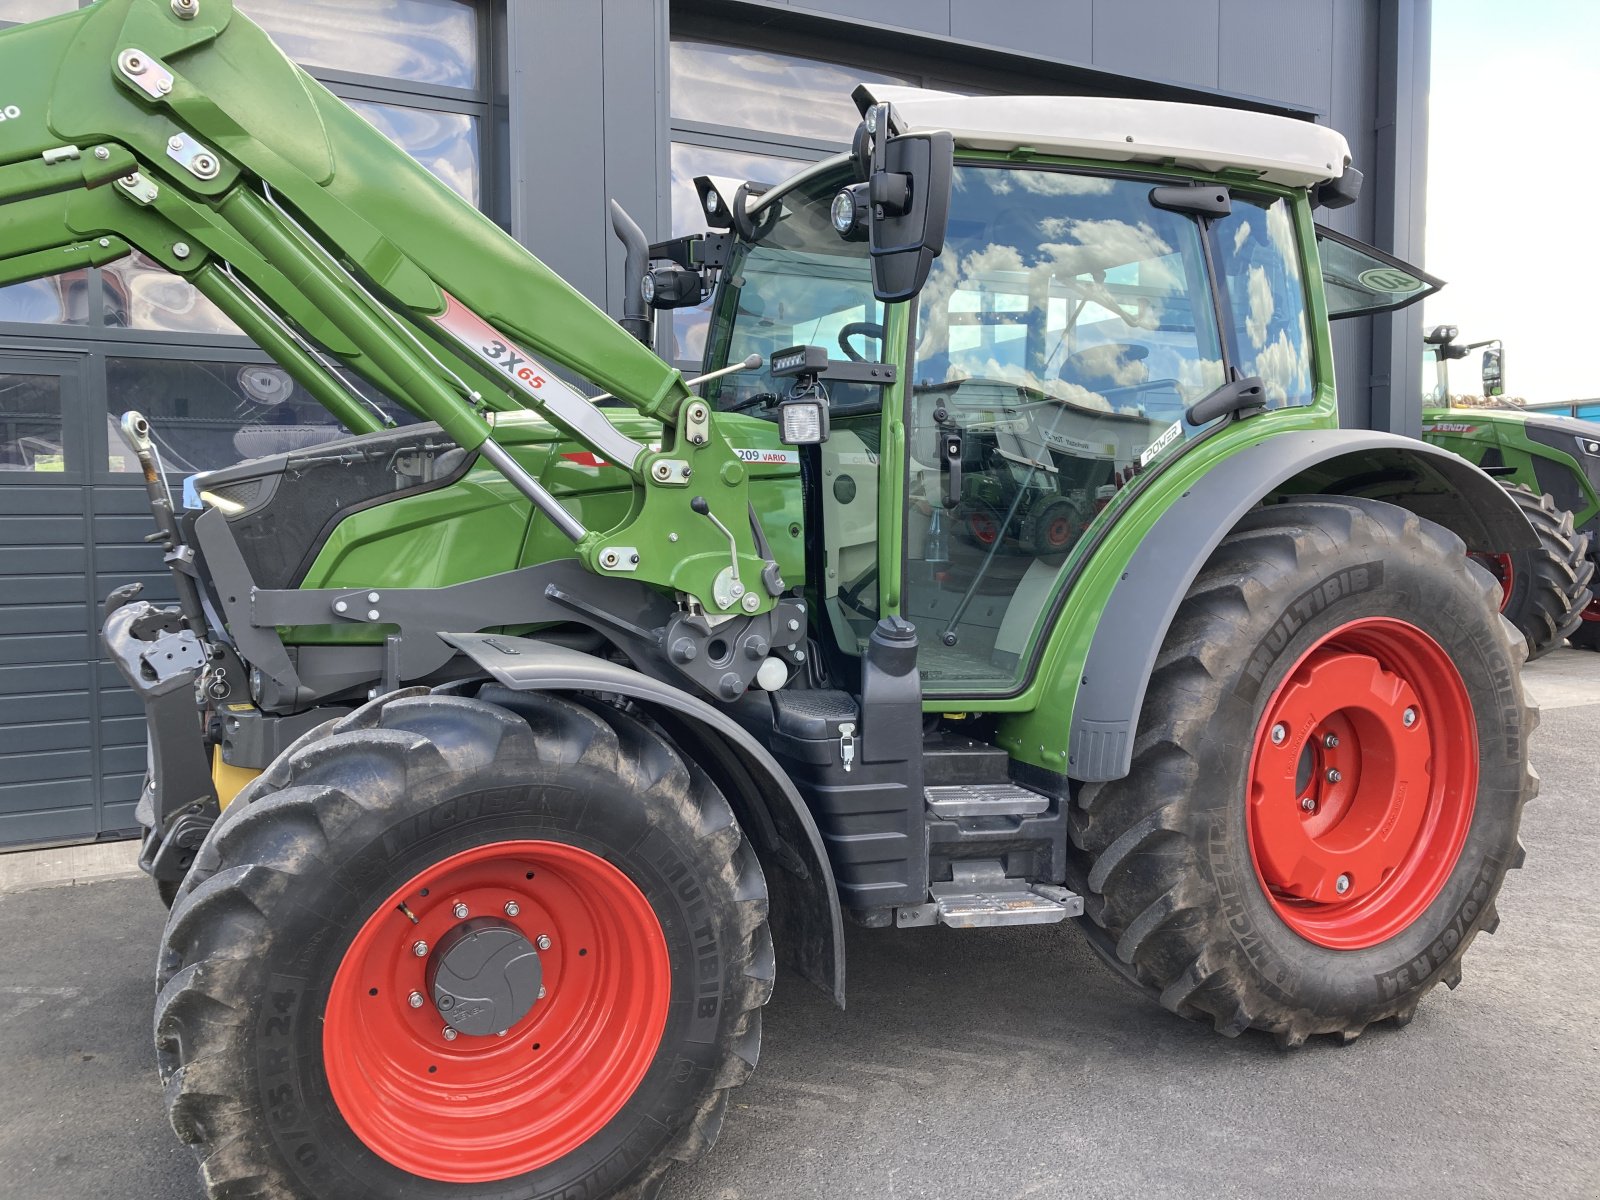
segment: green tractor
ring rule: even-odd
[[[1504,395],[1504,348],[1498,339],[1461,345],[1456,326],[1440,325],[1425,335],[1425,357],[1435,365],[1435,381],[1423,425],[1424,440],[1465,457],[1499,480],[1527,516],[1539,539],[1539,546],[1519,551],[1500,551],[1476,556],[1502,586],[1502,611],[1525,635],[1531,660],[1567,643],[1582,649],[1600,650],[1600,606],[1591,593],[1600,541],[1600,428],[1581,420],[1529,412],[1515,406],[1452,408],[1448,365],[1481,348],[1482,393],[1487,401]]]
[[[113,260],[138,248],[212,298],[353,435],[205,473],[170,494],[159,427],[125,416],[179,598],[164,606],[124,589],[108,599],[103,638],[149,718],[143,864],[172,901],[158,960],[155,1042],[171,1118],[213,1197],[644,1197],[710,1146],[755,1062],[779,960],[844,1003],[846,920],[893,937],[1075,919],[1111,969],[1177,1016],[1293,1044],[1408,1019],[1486,930],[1531,796],[1522,637],[1498,614],[1499,589],[1465,552],[1532,548],[1532,530],[1504,489],[1460,457],[1409,438],[1338,429],[1323,260],[1342,262],[1340,305],[1403,304],[1416,280],[1338,238],[1320,257],[1314,208],[1350,201],[1360,180],[1336,131],[1270,115],[1135,101],[862,92],[855,148],[775,186],[701,179],[708,233],[650,246],[619,210],[631,295],[619,326],[292,64],[227,0],[106,0],[0,35],[8,118],[0,127],[0,284]],[[704,375],[687,381],[646,346],[653,314],[709,295],[713,312]],[[1073,512],[1062,537],[1009,534],[1060,497]],[[955,517],[980,496],[1003,537],[959,537]],[[394,423],[366,399],[376,392],[409,416]]]

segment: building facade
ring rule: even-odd
[[[236,0],[302,65],[599,304],[620,312],[623,250],[610,233],[605,200],[614,197],[655,237],[700,228],[690,180],[706,172],[774,183],[805,163],[845,149],[857,119],[848,92],[863,80],[964,92],[1118,95],[1251,107],[1330,125],[1345,133],[1367,185],[1358,205],[1322,216],[1334,227],[1414,260],[1421,257],[1430,0]],[[141,258],[0,290],[0,848],[118,836],[134,828],[133,805],[145,767],[142,717],[98,647],[99,603],[114,586],[141,581],[154,599],[169,595],[138,477],[114,434],[115,416],[136,407],[173,435],[174,476],[246,458],[289,429],[310,442],[339,430],[193,289]],[[1418,433],[1420,310],[1343,323],[1335,337],[1345,423]],[[692,310],[662,322],[660,352],[687,366],[697,357],[702,328]],[[80,0],[0,0],[0,28],[77,7]]]

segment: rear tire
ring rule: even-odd
[[[1355,1037],[1371,1022],[1392,1017],[1404,1022],[1436,982],[1458,983],[1461,957],[1476,934],[1497,924],[1494,902],[1506,870],[1522,864],[1517,832],[1522,806],[1537,790],[1526,747],[1537,714],[1525,704],[1518,673],[1523,641],[1496,613],[1496,592],[1453,534],[1391,505],[1359,499],[1312,497],[1255,511],[1226,537],[1193,583],[1173,622],[1147,688],[1130,775],[1082,787],[1070,815],[1072,853],[1096,947],[1128,980],[1180,1016],[1206,1020],[1229,1037],[1257,1027],[1294,1046],[1321,1032]]]
[[[155,1038],[173,1128],[197,1153],[208,1195],[327,1199],[379,1195],[431,1200],[532,1200],[547,1197],[653,1196],[672,1163],[693,1161],[715,1141],[730,1089],[753,1071],[774,968],[763,875],[727,804],[708,778],[641,719],[598,701],[483,688],[477,699],[407,691],[374,701],[291,749],[232,803],[199,853],[169,918],[160,959]],[[477,1003],[436,999],[434,974],[447,947],[484,925],[523,936],[520,971],[538,948],[539,968],[501,1034],[490,1028],[444,1036],[451,1021],[476,1019]]]
[[[1476,557],[1501,583],[1503,613],[1527,639],[1529,661],[1549,653],[1582,629],[1584,611],[1591,601],[1590,588],[1596,565],[1589,555],[1590,533],[1575,531],[1572,513],[1559,509],[1550,495],[1535,493],[1525,485],[1507,485],[1506,490],[1522,511],[1539,537],[1539,546],[1502,555]]]

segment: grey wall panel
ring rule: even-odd
[[[48,687],[40,687],[41,677],[37,668],[31,665],[0,666],[0,699],[49,691],[86,693],[89,688],[97,683],[95,672],[89,663],[80,661],[72,663],[59,663],[50,667],[47,679]]]
[[[1351,145],[1356,167],[1370,175],[1375,165],[1376,35],[1375,0],[1335,4],[1332,31],[1332,56],[1339,68],[1332,73],[1330,124],[1345,134]],[[1370,393],[1373,321],[1369,318],[1338,322],[1334,328],[1335,364],[1342,425],[1366,428],[1371,417]],[[1367,187],[1361,200],[1349,208],[1319,214],[1319,219],[1334,229],[1371,241],[1377,188]]]
[[[1218,87],[1219,0],[1095,0],[1093,22],[1093,62],[1096,67],[1214,88]]]
[[[1094,0],[951,0],[951,35],[965,40],[1085,63],[1092,60]]]
[[[1220,0],[1218,82],[1223,90],[1297,102],[1315,111],[1325,119],[1330,107],[1334,62],[1331,52],[1334,0]]]
[[[951,33],[951,0],[871,0],[870,4],[858,0],[789,0],[791,7],[867,19],[901,28],[918,30],[945,36]]]
[[[565,279],[594,300],[605,294],[606,230],[604,195],[605,76],[601,66],[602,12],[610,0],[587,0],[581,3],[512,3],[508,15],[509,92],[512,115],[510,158],[513,235]]]
[[[10,544],[0,541],[0,594],[7,587],[7,577],[40,574],[75,574],[79,576],[87,569],[88,553],[84,545],[24,545]]]
[[[0,516],[0,547],[30,547],[61,546],[68,549],[81,543],[86,534],[86,522],[82,516],[29,516]],[[7,572],[4,564],[0,561],[0,572]],[[79,489],[78,500],[82,504],[83,495]],[[7,556],[0,554],[1,561]]]
[[[601,7],[603,71],[605,79],[602,214],[609,212],[606,200],[615,199],[638,223],[650,239],[669,235],[664,191],[657,183],[670,174],[666,130],[669,61],[668,57],[666,7],[657,0],[607,0]],[[625,249],[610,231],[608,216],[605,231],[606,284],[603,303],[614,316],[622,311]]]
[[[90,699],[85,691],[66,691],[52,694],[25,693],[21,695],[0,695],[0,742],[16,738],[15,727],[31,722],[87,721],[90,713]]]
[[[69,662],[88,658],[92,652],[90,635],[86,629],[78,633],[51,635],[26,635],[14,637],[0,637],[0,666]]]

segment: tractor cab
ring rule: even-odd
[[[1303,125],[1303,143],[1226,186],[1200,177],[1203,153],[1174,168],[1172,156],[1098,144],[1092,125],[1116,119],[1139,141],[1164,106],[1122,101],[974,99],[920,92],[893,92],[893,119],[908,127],[956,130],[943,244],[914,299],[887,303],[875,286],[873,242],[851,218],[851,189],[869,187],[856,154],[825,162],[775,189],[701,179],[710,210],[730,212],[727,255],[715,285],[704,370],[797,346],[818,347],[829,363],[819,378],[831,415],[827,441],[798,449],[809,483],[809,580],[824,618],[825,650],[847,680],[880,617],[894,613],[917,627],[922,684],[930,694],[1013,693],[1027,684],[1053,611],[1087,549],[1113,522],[1135,481],[1242,414],[1311,406],[1319,397],[1318,328],[1304,263],[1316,260],[1305,183],[1347,157],[1336,132]],[[790,385],[768,368],[709,382],[704,393],[720,410],[776,418]],[[1218,143],[1259,117],[1216,111]],[[860,364],[881,368],[867,381]]]

